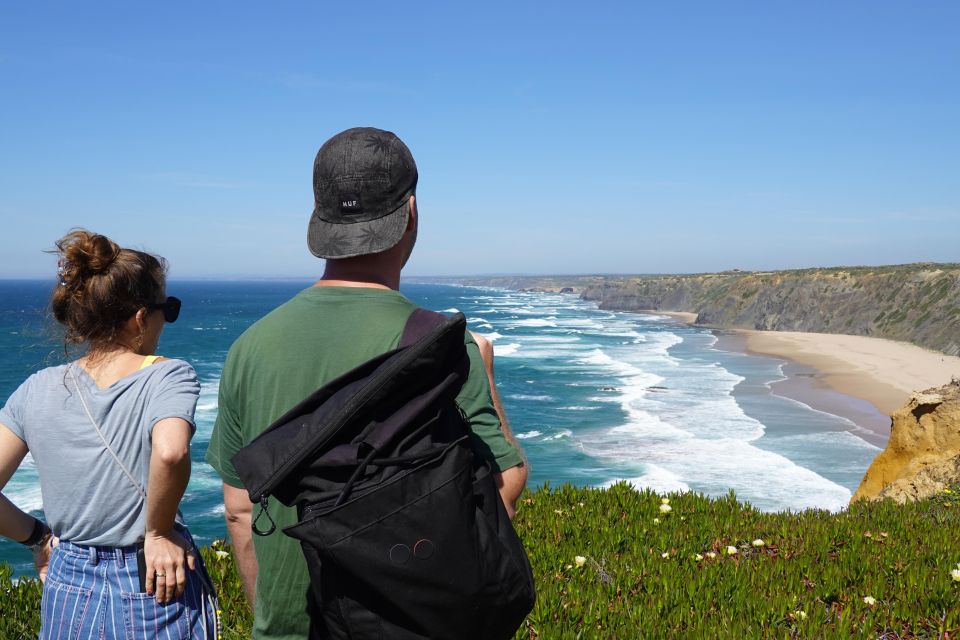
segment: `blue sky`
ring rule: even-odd
[[[169,258],[173,277],[317,276],[323,267],[306,249],[313,156],[326,138],[350,126],[376,126],[397,132],[410,146],[419,165],[420,240],[405,274],[686,272],[960,260],[960,2],[423,3],[211,2],[1,3],[0,13],[0,277],[47,277],[56,261],[42,252],[71,227],[84,226]]]

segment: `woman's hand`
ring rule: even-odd
[[[184,592],[187,579],[187,570],[195,571],[196,561],[191,546],[177,531],[171,530],[165,534],[147,532],[144,543],[144,551],[146,563],[146,593],[156,594],[157,602],[163,604],[181,596]]]
[[[55,536],[51,535],[49,539],[43,545],[33,552],[33,561],[41,583],[45,582],[52,553],[54,548],[59,545],[59,538]]]

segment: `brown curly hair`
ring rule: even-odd
[[[56,251],[60,256],[60,285],[54,288],[51,300],[51,307],[54,317],[66,330],[64,338],[67,344],[86,344],[93,350],[114,342],[128,319],[146,305],[158,302],[164,290],[167,265],[165,259],[140,251],[122,248],[105,236],[82,229],[72,231],[56,242]]]

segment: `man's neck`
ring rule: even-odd
[[[391,287],[381,283],[364,281],[336,279],[331,279],[324,277],[314,283],[313,286],[329,286],[344,287],[365,288],[388,289],[398,289],[398,287]]]
[[[399,269],[387,268],[381,263],[371,260],[328,260],[324,273],[314,286],[331,286],[388,289],[399,290],[400,273]]]

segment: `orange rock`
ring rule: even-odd
[[[926,498],[941,491],[949,485],[960,483],[960,381],[956,380],[945,386],[914,393],[905,406],[893,414],[890,437],[886,448],[874,459],[852,500],[892,498],[900,503]]]

